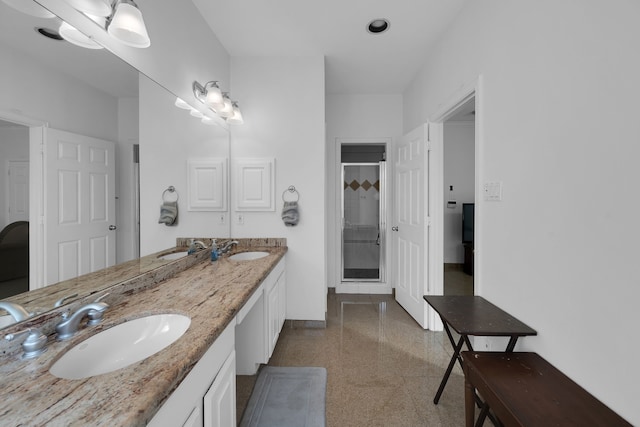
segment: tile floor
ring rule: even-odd
[[[443,332],[424,331],[397,303],[391,295],[351,295],[330,293],[328,298],[327,329],[294,329],[286,324],[282,331],[277,345],[269,364],[275,366],[321,366],[328,369],[326,407],[327,427],[374,426],[464,426],[464,379],[460,367],[456,365],[438,405],[434,405],[432,401],[452,353],[451,347]],[[255,382],[256,376],[237,376],[237,399],[239,422]],[[458,292],[469,292],[469,279],[461,276],[460,280],[467,283]]]

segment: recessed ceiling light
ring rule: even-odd
[[[51,39],[60,41],[64,40],[60,35],[58,31],[47,28],[41,27],[36,27],[35,30],[42,35],[46,37]]]
[[[390,25],[388,20],[383,18],[378,18],[380,19],[375,19],[370,22],[367,27],[367,31],[370,33],[374,34],[378,34],[387,31]]]

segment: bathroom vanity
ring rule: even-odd
[[[286,297],[284,280],[286,244],[282,239],[273,239],[277,244],[257,246],[246,240],[234,252],[259,250],[268,253],[260,259],[235,260],[226,256],[212,264],[206,250],[164,264],[171,272],[149,271],[145,275],[168,276],[159,280],[126,281],[108,288],[109,295],[102,300],[110,305],[100,325],[83,327],[70,341],[57,342],[49,326],[59,320],[59,313],[52,312],[42,318],[42,328],[48,336],[48,350],[37,358],[22,360],[20,346],[3,342],[0,370],[4,396],[0,404],[3,425],[22,425],[163,426],[236,426],[235,391],[236,357],[245,366],[257,366],[268,361],[283,322]],[[189,328],[176,342],[143,360],[112,372],[77,380],[60,379],[49,372],[50,367],[68,350],[95,334],[127,321],[150,315],[165,313],[182,314],[192,319]],[[260,336],[258,347],[247,348],[243,343]],[[69,305],[72,312],[85,302]]]

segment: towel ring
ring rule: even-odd
[[[300,196],[298,192],[295,187],[296,186],[290,185],[282,194],[282,198],[284,202],[296,202],[299,200]],[[292,193],[292,194],[295,193],[295,200],[286,200],[285,196],[287,192]]]
[[[179,196],[174,186],[170,186],[165,190],[164,190],[162,194],[162,198],[163,202],[177,202],[179,198]],[[175,193],[175,200],[167,200],[166,196],[168,191],[170,193]]]

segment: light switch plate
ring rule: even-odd
[[[502,182],[484,182],[484,200],[489,201],[502,201]]]

